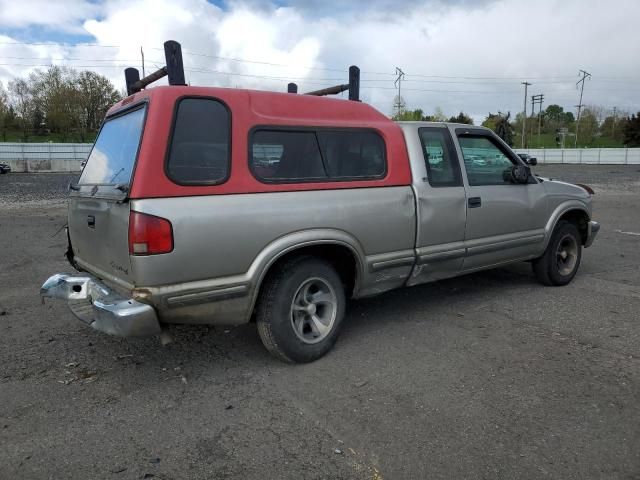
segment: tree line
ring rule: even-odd
[[[124,97],[106,77],[91,71],[78,71],[70,67],[52,66],[45,70],[35,70],[24,78],[16,78],[9,82],[7,91],[0,82],[0,136],[3,142],[13,138],[26,142],[33,139],[54,137],[63,142],[76,140],[81,142],[92,141],[102,122],[108,108]]]
[[[3,142],[13,139],[22,141],[56,139],[60,141],[93,141],[108,108],[123,98],[123,94],[117,91],[108,78],[92,71],[80,71],[64,66],[52,66],[45,70],[35,70],[24,78],[16,78],[9,82],[7,91],[0,82],[0,137]],[[523,112],[519,113],[512,119],[510,112],[489,113],[481,124],[496,132],[505,142],[512,146],[540,147],[559,146],[573,147],[577,128],[578,132],[578,146],[640,146],[640,112],[635,115],[625,111],[610,111],[598,106],[589,106],[583,109],[578,122],[572,112],[564,111],[562,106],[551,104],[538,115],[530,115],[525,119]],[[402,121],[428,121],[473,124],[472,118],[462,111],[457,115],[448,117],[437,107],[433,114],[427,114],[421,109],[408,110],[402,98],[396,97],[395,103],[398,108],[392,119]],[[523,122],[526,128],[524,142],[522,138]]]
[[[599,106],[587,106],[581,112],[579,123],[572,112],[565,111],[561,105],[551,104],[539,113],[525,117],[521,111],[513,119],[510,112],[488,113],[481,125],[495,131],[508,145],[519,147],[523,144],[528,148],[543,147],[560,147],[571,148],[576,144],[580,147],[619,146],[640,147],[640,112],[634,114],[624,111],[609,111]],[[391,117],[398,121],[427,121],[464,123],[473,125],[473,121],[468,114],[461,112],[456,116],[447,117],[438,106],[432,115],[427,114],[421,109],[409,110],[405,108],[404,100],[396,98],[395,104],[401,108]],[[578,142],[574,141],[577,127]],[[524,142],[522,140],[523,124],[524,122]]]

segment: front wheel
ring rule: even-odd
[[[287,362],[311,362],[321,357],[331,349],[336,341],[343,321],[345,308],[345,293],[340,277],[331,264],[321,259],[312,257],[297,257],[285,262],[268,276],[262,289],[257,306],[256,316],[259,335],[264,345],[273,355]]]
[[[533,261],[533,269],[536,276],[541,283],[550,286],[560,286],[568,284],[575,276],[580,265],[582,249],[580,233],[574,224],[562,220],[556,227],[545,252],[541,257]]]

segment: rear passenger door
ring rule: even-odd
[[[544,231],[546,220],[546,199],[544,187],[532,176],[527,184],[512,183],[506,174],[513,166],[519,163],[513,152],[502,144],[492,133],[485,130],[458,128],[454,131],[457,137],[467,183],[467,214],[465,239],[466,255],[464,263],[464,270],[473,270],[514,260],[527,258],[539,251],[544,239]]]
[[[410,151],[413,185],[417,201],[416,266],[408,284],[413,285],[457,275],[462,269],[465,252],[464,245],[466,214],[466,200],[460,166],[451,134],[445,125],[417,127],[413,125],[404,125],[405,135],[413,137],[406,140]]]

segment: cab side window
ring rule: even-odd
[[[375,178],[383,176],[386,170],[385,155],[385,144],[381,137],[376,133],[368,131],[321,131],[317,133],[325,163],[330,177],[334,179],[359,178]]]
[[[366,180],[381,178],[386,174],[385,142],[378,132],[352,129],[333,130],[335,129],[311,128],[297,130],[287,127],[272,128],[262,127],[253,131],[250,137],[249,163],[254,176],[262,181],[272,183],[285,183]]]
[[[512,184],[509,179],[508,175],[506,175],[514,164],[505,151],[490,138],[485,136],[464,135],[460,135],[458,139],[463,154],[469,185],[475,186],[486,185],[497,185]]]
[[[186,185],[209,185],[222,183],[227,179],[230,169],[230,115],[226,106],[215,99],[203,98],[183,98],[179,102],[176,112],[173,129],[170,148],[166,165],[166,171],[169,178],[176,183]]]
[[[251,166],[255,174],[262,179],[275,182],[280,181],[307,181],[327,179],[327,174],[324,167],[316,134],[312,131],[257,130],[253,135],[251,150]]]
[[[426,165],[429,184],[433,187],[453,187],[462,186],[462,182],[460,168],[450,134],[446,129],[430,127],[425,127],[418,130]]]

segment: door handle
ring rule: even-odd
[[[469,198],[468,199],[468,207],[471,208],[476,208],[481,207],[481,197],[471,197]]]
[[[87,224],[89,228],[95,228],[95,216],[93,215],[88,215],[87,220]]]

